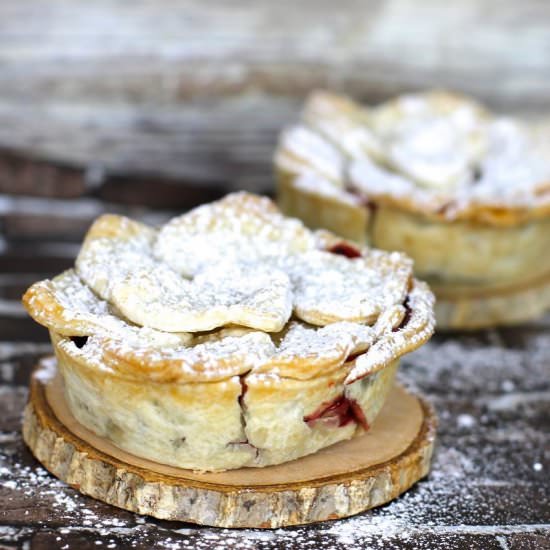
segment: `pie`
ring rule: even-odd
[[[382,249],[403,251],[413,259],[416,275],[429,283],[437,298],[435,309],[438,327],[470,329],[519,322],[536,317],[550,308],[550,128],[496,116],[475,101],[453,93],[436,91],[401,96],[373,108],[361,106],[344,97],[325,92],[315,92],[307,101],[298,124],[282,133],[275,157],[279,204],[286,214],[301,218],[309,226],[326,228],[348,239]]]
[[[426,284],[413,278],[411,261],[403,254],[360,248],[326,231],[311,232],[300,221],[284,217],[269,199],[238,192],[219,201],[199,207],[155,229],[121,216],[105,215],[95,221],[86,236],[73,269],[30,286],[22,300],[31,317],[49,329],[70,410],[81,424],[128,452],[158,462],[200,471],[217,471],[247,466],[260,467],[292,460],[367,431],[382,406],[393,381],[399,357],[422,345],[434,332],[433,297]]]

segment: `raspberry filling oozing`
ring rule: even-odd
[[[348,258],[353,259],[361,257],[361,251],[349,244],[344,242],[340,242],[327,249],[329,252],[347,257]]]
[[[404,299],[403,305],[405,308],[405,314],[400,324],[392,329],[392,332],[396,332],[405,327],[408,323],[411,318],[412,314],[412,310],[409,304],[409,300],[408,296]]]
[[[243,375],[240,376],[241,393],[238,398],[238,402],[241,408],[244,409],[245,407],[244,399],[245,395],[248,390],[248,386],[247,385]]]
[[[311,414],[304,417],[304,421],[312,428],[317,422],[322,422],[327,425],[338,427],[346,426],[351,422],[355,422],[362,426],[365,430],[369,430],[369,425],[364,414],[359,405],[356,401],[348,399],[343,394],[332,401],[321,405],[316,411]]]

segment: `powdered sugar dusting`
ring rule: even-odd
[[[366,252],[364,257],[351,260],[342,256],[323,251],[312,251],[303,255],[289,258],[286,263],[288,272],[294,285],[295,299],[295,314],[306,322],[317,325],[344,320],[373,323],[383,311],[404,301],[412,273],[412,264],[406,256],[397,253],[382,255]]]
[[[199,332],[233,324],[273,332],[280,331],[284,326],[292,313],[292,291],[288,276],[280,270],[254,265],[248,266],[222,262],[214,266],[206,267],[195,276],[192,281],[188,281],[169,268],[161,264],[147,270],[135,270],[113,289],[112,301],[128,319],[141,325],[172,332]]]
[[[292,173],[301,172],[305,168],[318,173],[338,187],[342,187],[341,178],[345,165],[345,160],[340,153],[337,147],[325,140],[315,132],[305,127],[298,126],[283,132],[282,139],[285,146],[277,151],[275,158],[278,165],[282,170]]]
[[[352,206],[361,206],[362,202],[360,198],[357,194],[351,193],[335,185],[335,184],[312,171],[310,172],[300,173],[296,178],[293,183],[295,187],[305,192],[315,195],[321,195],[328,198],[332,198],[348,204]]]
[[[317,249],[318,239],[297,220],[284,218],[266,199],[238,193],[211,205],[203,206],[168,223],[155,238],[151,230],[140,224],[131,226],[125,218],[110,216],[99,219],[91,229],[76,262],[77,273],[100,296],[117,307],[124,316],[136,324],[170,332],[198,332],[232,324],[273,332],[281,331],[293,311],[301,320],[318,325],[344,320],[373,323],[382,310],[404,300],[412,269],[410,261],[404,255],[366,252],[365,257],[355,261]]]
[[[428,291],[424,283],[416,282],[408,297],[408,304],[412,313],[403,328],[395,332],[382,329],[378,339],[367,353],[362,355],[357,358],[354,368],[348,376],[345,382],[350,383],[376,371],[411,348],[415,349],[428,340],[435,328],[435,323],[433,319],[422,314],[423,311],[432,309],[435,301],[433,295]]]
[[[443,92],[401,96],[377,107],[367,110],[344,98],[329,94],[313,94],[304,107],[302,120],[320,140],[341,151],[339,158],[333,162],[333,170],[329,178],[328,157],[318,155],[320,146],[310,148],[305,155],[303,139],[298,153],[296,135],[304,129],[298,126],[282,135],[276,161],[278,168],[296,175],[295,185],[310,192],[315,190],[315,172],[319,183],[316,193],[349,202],[350,190],[370,200],[386,202],[419,212],[454,219],[467,218],[473,209],[509,208],[526,210],[550,204],[550,158],[544,144],[549,136],[531,130],[514,119],[495,117],[473,101]],[[287,158],[295,158],[292,167],[281,161]]]
[[[340,149],[350,158],[360,158],[366,155],[379,159],[383,153],[383,147],[379,136],[365,123],[373,113],[366,109],[358,110],[356,105],[349,99],[342,97],[337,98],[330,94],[319,91],[312,93],[304,108],[302,118],[307,125]]]
[[[238,264],[268,263],[288,255],[307,251],[316,248],[315,235],[298,220],[283,216],[269,199],[245,193],[236,193],[227,196],[220,201],[204,205],[170,221],[160,229],[154,248],[155,257],[165,263],[182,275],[192,277],[206,267],[210,267],[222,262]]]
[[[173,346],[190,340],[191,336],[186,334],[173,334],[162,332],[146,327],[139,327],[128,323],[108,301],[102,300],[85,285],[73,270],[69,270],[49,281],[44,281],[37,283],[26,293],[25,300],[28,309],[32,311],[37,321],[62,334],[87,336],[93,334],[109,335],[120,340],[131,341],[146,341],[152,346]]]
[[[262,373],[291,378],[306,379],[320,373],[325,375],[333,369],[341,366],[349,356],[364,351],[370,347],[377,337],[373,328],[362,324],[345,322],[333,323],[321,328],[310,327],[294,320],[289,325],[278,341],[276,350],[269,359],[255,368],[252,374]]]
[[[352,258],[327,251],[328,234],[309,231],[300,221],[283,217],[269,200],[239,192],[211,205],[204,205],[168,223],[159,232],[128,219],[108,214],[95,221],[77,258],[76,267],[50,281],[37,282],[25,295],[25,304],[35,319],[66,338],[60,344],[62,350],[76,360],[127,376],[168,381],[216,380],[255,371],[299,378],[314,377],[321,369],[341,366],[349,355],[373,349],[373,369],[355,370],[355,380],[423,343],[433,331],[433,307],[427,287],[416,291],[428,298],[414,301],[415,316],[425,324],[410,324],[399,338],[383,339],[396,325],[384,321],[371,330],[369,326],[401,309],[411,286],[412,263],[404,254],[365,249]],[[305,324],[326,327],[327,331],[314,331]],[[293,314],[296,319],[291,330],[285,330]],[[73,336],[88,337],[83,342],[70,341]],[[222,327],[242,327],[237,332]]]

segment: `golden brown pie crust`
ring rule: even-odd
[[[22,300],[31,316],[50,331],[69,406],[80,423],[129,452],[178,467],[209,471],[251,466],[258,467],[284,462],[361,434],[373,423],[391,386],[399,358],[423,344],[434,333],[433,296],[426,285],[411,276],[411,262],[405,255],[362,248],[325,231],[311,232],[299,221],[283,217],[270,200],[240,193],[182,215],[158,230],[119,216],[106,215],[95,222],[86,237],[74,269],[30,286]],[[261,330],[256,323],[277,321],[287,310],[280,305],[290,305],[281,329]],[[214,320],[213,328],[204,331],[204,319]],[[177,331],[180,322],[195,330]],[[242,280],[235,280],[234,273],[241,273]]]

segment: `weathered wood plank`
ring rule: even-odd
[[[27,400],[28,392],[26,387],[15,387],[0,385],[0,432],[18,431],[21,420],[21,411]]]
[[[119,201],[172,208],[185,208],[219,196],[224,190],[244,188],[261,192],[272,190],[271,159],[280,128],[293,119],[299,107],[299,100],[254,95],[218,100],[204,98],[169,106],[135,106],[117,103],[97,103],[72,105],[53,101],[34,103],[3,100],[0,92],[0,146],[27,152],[35,157],[82,167],[94,183],[89,188],[107,200]],[[17,185],[3,186],[2,181],[12,182],[13,177],[10,171],[0,182],[0,192],[17,192]],[[129,186],[134,177],[137,190]],[[161,192],[154,193],[158,184]],[[145,202],[141,197],[145,192]]]
[[[64,241],[75,241],[80,244],[85,233],[93,221],[102,214],[107,213],[125,215],[151,225],[156,226],[167,221],[171,217],[181,212],[175,209],[179,206],[177,197],[164,196],[164,189],[150,186],[141,190],[139,184],[131,191],[132,184],[127,182],[115,187],[116,192],[109,187],[101,192],[119,199],[131,199],[121,204],[90,198],[66,199],[40,198],[21,196],[0,195],[0,221],[5,239],[12,240],[36,241],[37,246],[48,250],[48,241],[53,241],[49,246],[56,245],[62,250]],[[151,204],[156,193],[160,193],[165,206],[169,205],[171,210],[153,210],[136,204]],[[186,192],[179,187],[178,197],[182,199]]]
[[[405,358],[400,372],[413,384],[430,394],[436,394],[461,396],[472,400],[476,397],[492,394],[500,395],[520,391],[548,391],[550,387],[550,315],[523,327],[517,327],[513,329],[496,329],[474,333],[452,334],[436,334],[427,345]]]
[[[468,0],[450,7],[435,0],[382,2],[347,0],[338,3],[323,1],[256,3],[241,0],[228,4],[220,0],[206,4],[192,0],[178,2],[150,0],[129,4],[115,0],[103,0],[92,3],[4,0],[0,7],[0,61],[3,67],[0,83],[3,95],[25,99],[52,96],[67,98],[127,98],[140,101],[171,102],[205,94],[226,96],[249,90],[263,90],[269,93],[301,95],[313,86],[330,85],[365,96],[382,96],[412,87],[442,85],[458,87],[507,104],[548,106],[550,81],[549,37],[550,33],[550,6],[542,0],[514,1]],[[86,21],[85,32],[73,33]]]
[[[81,245],[67,243],[49,242],[41,244],[34,242],[12,242],[7,244],[6,248],[0,255],[0,273],[4,274],[25,273],[40,273],[48,275],[57,274],[66,269],[74,265],[74,260]]]
[[[376,101],[400,92],[441,85],[471,93],[504,110],[535,113],[550,110],[550,5],[542,0],[524,1],[468,0],[450,7],[435,0],[381,2],[369,1],[251,3],[247,1],[203,3],[191,0],[176,3],[150,0],[129,4],[113,0],[76,4],[68,0],[3,0],[0,11],[0,147],[8,148],[0,155],[0,191],[59,196],[80,196],[105,183],[102,198],[185,208],[220,195],[222,188],[244,188],[262,192],[272,190],[270,160],[279,130],[294,119],[304,95],[315,86],[346,91],[360,99]],[[85,32],[73,33],[85,21]],[[160,184],[165,193],[153,191]],[[126,176],[139,176],[135,183]]]
[[[546,533],[532,534],[527,533],[523,534],[516,534],[506,537],[506,543],[508,546],[509,550],[521,550],[540,549],[544,549],[550,546],[549,542],[550,536]]]
[[[52,354],[52,349],[50,343],[22,342],[18,343],[14,342],[0,342],[0,387],[4,386],[27,386],[29,381],[30,373],[40,357]]]
[[[229,548],[237,540],[239,550],[303,550],[303,540],[298,537],[293,538],[282,535],[243,536],[230,534],[224,537],[206,533],[203,539],[198,533],[172,533],[159,540],[156,532],[146,527],[139,527],[132,530],[117,529],[107,533],[92,529],[50,530],[42,530],[33,534],[22,531],[18,538],[22,545],[25,540],[32,550],[49,550],[59,548],[86,550],[102,548],[149,550],[153,547],[170,550],[181,550],[185,548],[193,548],[198,550],[221,549]],[[537,542],[542,549],[547,539],[543,534],[513,536],[512,541],[516,546],[507,546],[507,537],[503,535],[450,534],[435,535],[396,535],[391,538],[384,538],[384,550],[406,550],[433,549],[439,547],[447,549],[488,550],[500,550],[507,548],[527,550],[538,546],[517,546],[518,543],[523,544]],[[319,536],[310,539],[311,546],[323,550],[347,550],[360,547],[350,547],[348,542],[332,537]],[[373,538],[371,544],[364,549],[382,548]]]
[[[221,176],[219,180],[194,181],[183,179],[176,179],[173,174],[170,178],[147,173],[148,169],[153,170],[153,166],[145,168],[144,173],[105,175],[103,182],[98,188],[97,195],[104,200],[127,205],[141,205],[153,208],[177,210],[181,212],[207,202],[219,199],[227,193],[226,181]],[[186,171],[182,167],[182,174]],[[156,171],[161,172],[157,166]],[[132,172],[131,167],[127,172]]]
[[[2,316],[0,319],[0,338],[14,342],[25,342],[30,340],[36,342],[46,343],[49,339],[48,331],[42,327],[37,326],[32,320],[24,317],[10,317]]]
[[[77,167],[69,165],[63,162],[53,162],[46,160],[34,158],[30,147],[26,147],[24,152],[18,153],[9,149],[2,150],[0,157],[0,192],[6,193],[23,194],[42,196],[76,197],[85,193],[87,186],[83,171]],[[13,132],[13,125],[10,130]]]

